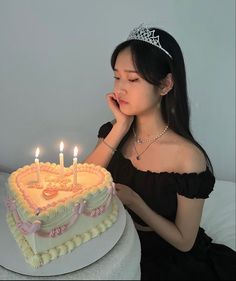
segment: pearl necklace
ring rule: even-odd
[[[140,156],[145,152],[146,152],[149,147],[155,142],[164,134],[165,134],[168,129],[169,126],[167,125],[164,129],[159,135],[152,139],[145,139],[143,140],[139,138],[137,138],[137,136],[133,127],[133,131],[134,137],[135,140],[133,144],[136,155],[136,159],[139,160],[140,160]],[[135,143],[141,144],[143,143],[147,143],[145,142],[149,142],[149,143],[145,149],[140,153],[138,153]]]
[[[152,139],[149,138],[145,139],[138,138],[134,129],[133,127],[133,132],[135,140],[136,143],[140,144],[149,142],[153,142],[160,138],[167,130],[169,126],[167,124],[166,126],[162,132],[154,138]]]

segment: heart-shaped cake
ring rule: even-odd
[[[111,175],[105,168],[91,164],[78,164],[76,171],[71,167],[65,169],[62,177],[60,173],[60,166],[53,163],[39,163],[40,180],[38,180],[38,172],[35,164],[27,165],[17,170],[10,175],[8,182],[9,192],[10,196],[7,202],[8,212],[8,224],[26,259],[33,267],[38,267],[70,251],[82,243],[87,241],[103,232],[115,222],[117,218],[117,207],[113,198],[115,193],[114,186]],[[74,180],[74,175],[75,171],[77,180],[75,184]]]

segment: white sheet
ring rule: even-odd
[[[205,230],[208,235],[212,238],[214,242],[218,243],[222,243],[230,247],[235,250],[236,239],[235,230],[236,226],[235,209],[235,201],[236,197],[235,188],[235,182],[216,180],[213,192],[210,195],[205,201],[201,223],[201,225]]]

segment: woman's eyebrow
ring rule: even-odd
[[[130,70],[126,69],[128,70],[124,70],[124,72],[133,73],[139,73],[135,70]],[[114,68],[115,73],[116,72],[119,72],[119,70]]]

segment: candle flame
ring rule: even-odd
[[[60,147],[60,152],[63,152],[64,146],[64,144],[61,140]]]
[[[74,148],[74,157],[77,157],[78,151],[78,147],[76,145]]]
[[[35,153],[35,157],[38,158],[40,151],[38,146]]]

